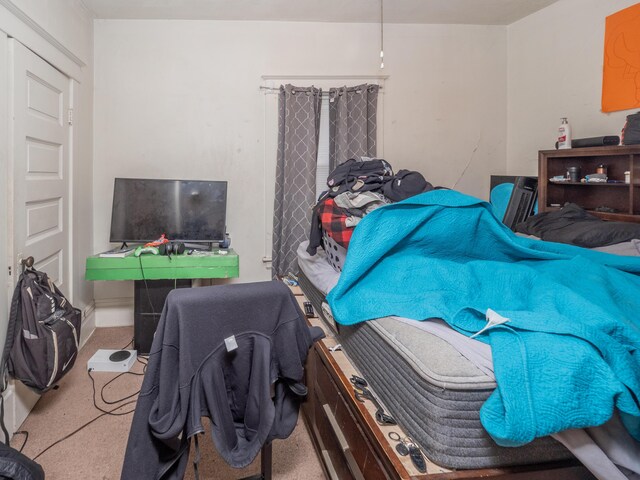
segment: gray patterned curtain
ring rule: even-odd
[[[331,172],[336,166],[351,158],[370,157],[376,157],[376,123],[377,101],[379,86],[375,85],[365,84],[353,87],[330,88],[329,93],[330,135],[330,149],[329,168]]]
[[[273,231],[272,268],[273,276],[297,272],[297,259],[296,250],[299,244],[308,237],[310,225],[310,209],[315,202],[315,184],[320,120],[321,90],[313,87],[301,88],[287,85],[280,87],[279,100],[279,122]]]

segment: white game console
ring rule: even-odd
[[[137,350],[116,350],[100,349],[89,359],[87,367],[90,370],[100,372],[126,372],[130,370],[137,358]],[[125,352],[129,354],[125,359]]]

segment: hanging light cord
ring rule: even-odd
[[[384,23],[383,6],[383,0],[380,0],[380,68],[383,69],[384,67],[384,53],[383,48],[384,44],[383,23]]]

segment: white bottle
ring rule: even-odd
[[[566,117],[562,117],[562,122],[558,130],[558,149],[567,149],[571,148],[571,130]]]

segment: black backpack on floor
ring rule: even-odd
[[[13,294],[7,334],[1,365],[3,381],[5,365],[10,375],[38,393],[44,393],[50,389],[72,368],[78,353],[81,324],[81,311],[73,307],[46,274],[31,268],[26,268],[20,276]]]

